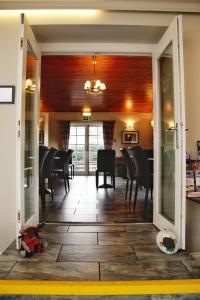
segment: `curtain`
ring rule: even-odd
[[[104,144],[104,148],[107,149],[112,149],[113,141],[114,127],[115,121],[103,121],[103,132]]]
[[[60,132],[60,136],[59,149],[62,150],[68,150],[69,139],[70,131],[70,121],[61,121],[59,122]]]

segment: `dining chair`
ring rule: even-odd
[[[134,200],[134,213],[135,213],[137,198],[138,191],[138,187],[141,186],[145,188],[145,195],[144,214],[144,219],[146,219],[148,200],[148,194],[150,189],[151,191],[151,195],[152,197],[153,181],[153,173],[150,171],[148,159],[143,149],[139,146],[132,148],[129,150],[131,155],[134,160],[136,168],[136,184]]]
[[[129,181],[131,182],[130,186],[129,199],[129,204],[131,201],[133,185],[133,181],[137,180],[136,179],[136,170],[135,163],[129,152],[126,148],[122,148],[124,149],[120,149],[121,152],[123,156],[125,163],[127,172],[126,177],[126,184],[125,201],[127,198],[129,185]]]
[[[52,177],[52,171],[54,167],[54,159],[56,154],[58,150],[54,148],[50,148],[48,153],[44,161],[43,167],[42,170],[42,179],[41,177],[42,183],[42,187],[43,193],[49,194],[50,193],[53,201],[53,194]],[[47,178],[48,180],[48,187],[50,188],[50,192],[47,188],[46,190],[45,181]],[[44,208],[45,206],[45,201],[44,203]]]
[[[66,150],[68,151],[62,150],[64,151],[58,151],[56,154],[54,161],[54,168],[53,168],[51,173],[52,179],[60,178],[64,180],[65,191],[67,194],[67,186],[69,191],[70,190],[69,179],[71,179],[71,177],[69,175],[69,167],[72,157],[73,150],[71,149]]]
[[[96,188],[114,188],[115,190],[115,162],[116,154],[115,150],[109,149],[99,149],[97,153],[97,161],[96,180]],[[102,172],[104,173],[104,184],[99,186],[99,173]],[[108,173],[111,177],[111,184],[108,184],[107,181],[107,177]]]
[[[42,211],[44,211],[45,207],[45,180],[43,180],[42,173],[44,162],[49,151],[49,148],[45,146],[39,146],[39,191],[41,199]]]

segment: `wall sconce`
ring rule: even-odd
[[[150,122],[151,124],[152,129],[154,126],[154,120],[150,120],[152,121]]]
[[[131,129],[133,129],[135,121],[133,120],[127,120],[126,123],[126,128],[130,130]]]

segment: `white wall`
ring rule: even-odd
[[[184,48],[185,88],[186,110],[186,127],[190,129],[186,134],[186,148],[191,151],[192,157],[195,158],[197,157],[197,150],[196,141],[200,139],[200,15],[194,15],[192,16],[188,15],[183,15],[183,28]],[[200,252],[200,203],[195,203],[191,200],[187,200],[186,213],[186,245],[187,249],[191,252]]]
[[[0,253],[15,239],[16,231],[16,104],[0,104],[0,138],[1,142],[0,153]],[[0,49],[0,85],[12,85],[17,86],[17,76],[18,56],[19,34],[19,17],[16,15],[0,15],[0,38],[1,42]],[[16,101],[16,94],[15,99]]]
[[[113,120],[117,122],[115,122],[113,149],[117,150],[116,151],[116,155],[121,157],[120,148],[125,147],[131,146],[131,144],[121,144],[121,136],[122,130],[134,130],[139,131],[139,143],[143,148],[150,149],[154,146],[152,145],[153,137],[153,131],[151,126],[152,114],[150,113],[129,113],[103,112],[101,113],[92,113],[91,121],[96,121]],[[55,112],[53,113],[49,113],[49,144],[50,146],[58,148],[59,127],[58,122],[59,120],[82,121],[82,117],[81,113],[76,113],[72,112],[64,113]],[[126,121],[131,120],[135,122],[132,129],[127,128]]]

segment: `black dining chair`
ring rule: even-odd
[[[39,146],[39,191],[41,199],[42,210],[44,211],[45,207],[45,181],[42,176],[42,174],[44,162],[49,152],[49,148],[45,146]]]
[[[144,215],[144,219],[146,219],[148,200],[148,196],[149,190],[151,190],[151,194],[152,196],[153,182],[153,174],[151,170],[150,169],[148,159],[143,149],[139,146],[132,148],[129,151],[134,160],[136,168],[136,184],[134,200],[134,211],[135,213],[136,203],[137,201],[138,187],[141,186],[145,188],[145,196]]]
[[[99,149],[97,153],[97,161],[96,180],[96,188],[114,188],[115,190],[115,162],[116,154],[115,150],[109,149]],[[104,184],[99,186],[99,173],[102,172],[104,173]],[[111,177],[111,184],[108,184],[107,181],[107,177],[108,173]]]
[[[69,175],[69,167],[71,162],[73,150],[71,149],[66,150],[68,151],[58,151],[56,154],[54,161],[54,167],[51,173],[52,177],[52,179],[59,178],[63,179],[64,181],[65,191],[67,194],[67,186],[69,191],[70,190],[69,179],[71,179],[71,177]]]
[[[135,163],[129,152],[126,148],[122,148],[124,149],[120,149],[121,152],[123,156],[125,163],[127,172],[126,177],[127,181],[126,184],[125,201],[127,198],[128,191],[129,185],[129,181],[131,182],[130,186],[129,199],[129,203],[131,202],[132,192],[133,187],[133,183],[136,179],[136,170]]]
[[[43,167],[42,170],[41,180],[42,184],[41,185],[42,189],[42,193],[48,194],[52,194],[51,195],[53,201],[53,194],[52,177],[52,171],[54,167],[54,159],[56,154],[58,150],[54,148],[50,148],[48,153],[44,161]],[[47,188],[46,190],[45,181],[47,178],[48,180],[48,187],[50,188],[50,192]],[[43,205],[45,209],[45,199]]]

